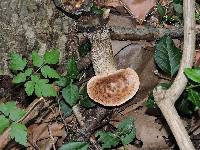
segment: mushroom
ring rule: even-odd
[[[89,37],[92,44],[91,56],[93,64],[93,66],[96,76],[93,77],[88,81],[87,86],[87,90],[89,97],[95,101],[96,102],[101,104],[105,106],[118,106],[126,102],[130,99],[135,95],[139,88],[139,84],[140,84],[138,75],[137,74],[133,69],[129,68],[117,70],[114,60],[112,52],[111,41],[108,30],[105,29],[103,30],[96,31],[96,33]]]

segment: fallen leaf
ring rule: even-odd
[[[122,6],[123,3],[130,11],[134,18],[136,18],[143,21],[150,11],[156,5],[157,1],[158,0],[109,0],[104,4],[107,6],[117,7],[118,6]],[[121,1],[121,3],[118,2]]]

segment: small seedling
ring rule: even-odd
[[[0,134],[2,134],[6,128],[10,127],[9,134],[9,135],[11,139],[15,139],[15,141],[22,145],[27,146],[27,129],[25,125],[17,122],[25,115],[25,111],[19,108],[17,108],[16,103],[17,102],[6,102],[8,103],[4,103],[0,104],[0,113],[1,111],[0,120]]]
[[[127,118],[125,118],[118,126],[116,131],[114,132],[99,131],[96,133],[96,137],[99,137],[99,142],[102,143],[102,148],[115,148],[120,144],[126,145],[132,143],[130,142],[134,141],[136,134],[136,130],[133,121],[133,119],[129,117]]]
[[[49,79],[56,79],[60,78],[60,76],[57,72],[56,70],[49,66],[49,65],[53,65],[58,63],[59,61],[59,50],[55,49],[51,49],[53,50],[47,51],[45,52],[44,57],[42,57],[35,51],[32,52],[32,65],[34,66],[28,67],[27,64],[27,59],[22,57],[22,55],[15,52],[11,54],[10,61],[10,69],[16,74],[13,79],[12,82],[15,84],[24,83],[25,90],[28,96],[32,95],[34,92],[38,97],[45,96],[43,97],[52,96],[56,96],[57,94],[53,87],[51,83],[49,83]],[[35,69],[36,67],[36,71],[34,71]]]

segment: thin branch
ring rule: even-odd
[[[174,82],[170,88],[166,91],[161,88],[163,87],[159,87],[153,91],[153,94],[156,102],[158,106],[162,112],[178,144],[180,149],[183,150],[193,150],[195,149],[185,128],[174,106],[174,104],[179,97],[182,93],[187,83],[187,80],[184,74],[184,69],[192,67],[193,57],[195,49],[195,20],[194,16],[195,12],[195,0],[184,0],[184,11],[183,9],[184,15],[184,47],[183,54],[180,67],[179,72]]]

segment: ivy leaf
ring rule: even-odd
[[[189,115],[193,115],[192,114],[194,110],[194,106],[191,101],[190,101],[186,99],[178,99],[175,104],[175,107],[180,111],[185,114]]]
[[[22,55],[17,53],[12,53],[10,59],[10,69],[15,71],[20,70],[22,71],[25,67],[27,63],[27,60],[24,58],[22,58]]]
[[[117,133],[118,131],[121,140],[124,145],[127,144],[128,144],[134,140],[136,135],[136,131],[135,127],[133,123],[133,119],[129,117],[127,118],[126,118],[119,124],[117,128]]]
[[[9,121],[7,118],[6,119],[4,115],[0,115],[0,134],[2,134],[7,127],[9,127],[10,122]]]
[[[49,51],[47,51],[45,52],[44,57],[45,63],[50,64],[55,64],[59,62],[59,57],[60,53],[58,49],[53,49]]]
[[[67,72],[69,77],[73,79],[76,79],[79,73],[78,70],[76,62],[74,58],[70,58],[67,63]]]
[[[55,90],[51,84],[48,84],[49,80],[47,79],[39,79],[35,84],[35,93],[38,97],[45,96],[43,97],[53,96],[57,96],[57,94]]]
[[[157,11],[161,17],[164,17],[166,13],[166,11],[165,7],[163,7],[159,2],[157,5]]]
[[[184,5],[180,4],[173,3],[173,5],[174,9],[177,14],[178,16],[179,14],[179,16],[183,14],[183,6]]]
[[[66,87],[62,89],[62,95],[65,100],[70,106],[74,106],[78,101],[79,97],[79,93],[78,86],[75,85],[71,83],[72,84],[70,84]]]
[[[172,39],[168,36],[163,36],[158,42],[156,45],[154,57],[157,64],[163,71],[171,75],[172,76],[176,74],[179,68],[181,57],[181,51],[177,48],[176,47]]]
[[[44,62],[43,58],[40,56],[39,55],[36,51],[33,51],[32,53],[32,57],[33,65],[39,68],[41,65],[42,67],[42,65]]]
[[[10,112],[18,107],[16,107],[16,102],[6,102],[8,103],[4,103],[0,104],[0,112],[2,112],[5,116],[9,116]]]
[[[72,113],[72,109],[73,108],[69,107],[69,104],[68,106],[64,100],[61,100],[59,104],[62,112],[64,113],[64,117],[67,117],[71,115]]]
[[[188,92],[188,98],[187,99],[191,101],[196,107],[196,109],[200,108],[200,95],[197,91],[190,89]]]
[[[32,95],[34,91],[35,83],[34,81],[28,81],[24,84],[25,90],[28,96]]]
[[[87,142],[71,142],[66,144],[65,144],[61,146],[58,150],[87,150],[89,145]]]
[[[13,121],[17,121],[24,116],[26,112],[23,110],[16,107],[16,108],[11,111],[10,112],[9,118]]]
[[[116,147],[120,142],[119,138],[117,138],[117,136],[110,132],[100,131],[96,133],[95,136],[100,138],[97,140],[101,141],[99,142],[102,143],[102,148],[109,148]]]
[[[49,78],[59,78],[60,77],[56,70],[55,70],[49,66],[47,65],[46,65],[42,67],[41,70],[42,75],[46,78],[48,77]]]
[[[26,69],[24,73],[22,72],[21,72],[14,77],[12,81],[12,82],[16,84],[19,83],[25,82],[27,77],[31,75],[32,74],[32,70],[33,69],[30,68]]]
[[[190,79],[195,82],[200,83],[200,68],[193,68],[195,69],[189,68],[185,68],[184,73],[185,71],[186,76]]]
[[[24,124],[16,123],[12,123],[10,132],[9,136],[10,134],[11,139],[15,139],[15,141],[22,145],[27,146],[27,129],[25,125]]]

